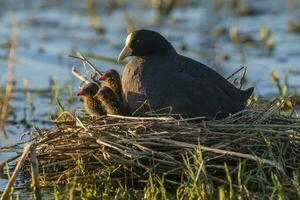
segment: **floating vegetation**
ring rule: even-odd
[[[260,40],[264,41],[268,41],[266,40],[271,36],[271,32],[268,26],[266,25],[262,25],[260,28],[259,32],[259,36]]]
[[[214,7],[219,9],[227,4],[229,4],[233,11],[235,15],[240,16],[252,16],[256,15],[261,14],[261,11],[255,7],[247,6],[245,5],[245,1],[243,0],[231,0],[227,1],[223,0],[213,0],[212,3]]]
[[[259,37],[262,42],[263,42],[267,50],[272,51],[274,48],[275,47],[275,43],[272,37],[271,36],[271,32],[268,26],[266,25],[262,25],[260,28],[259,33]]]
[[[288,30],[292,32],[300,33],[300,23],[298,23],[290,21],[288,24]]]
[[[275,46],[275,42],[273,38],[272,37],[271,31],[268,26],[263,24],[260,28],[258,34],[259,40],[255,38],[250,34],[242,32],[238,30],[237,26],[230,26],[229,29],[226,28],[222,26],[215,26],[212,30],[212,34],[216,37],[220,37],[225,35],[228,34],[230,39],[232,43],[237,43],[249,46],[263,46],[270,52],[274,51]]]
[[[229,36],[232,42],[239,43],[248,44],[246,45],[251,45],[255,44],[256,41],[255,41],[253,37],[252,37],[248,34],[240,32],[238,30],[236,26],[231,26],[229,30]]]
[[[105,29],[102,23],[100,16],[98,15],[97,14],[96,4],[94,0],[86,0],[84,1],[85,3],[86,9],[90,25],[94,28],[93,29],[99,33],[105,33]]]
[[[253,7],[247,7],[242,6],[235,8],[235,10],[234,10],[236,15],[241,16],[248,16],[252,15],[250,16],[256,15],[262,13],[259,10]]]
[[[212,31],[213,35],[216,36],[220,36],[224,35],[229,31],[224,27],[221,26],[217,26],[213,28]]]
[[[172,10],[177,6],[178,0],[151,0],[151,6],[155,9],[156,13],[156,21],[159,21],[162,16],[166,16],[169,15]]]
[[[296,105],[297,99],[297,91],[295,90],[291,90],[288,83],[288,78],[290,73],[288,69],[286,71],[285,69],[285,74],[283,83],[282,84],[279,78],[278,74],[274,69],[270,74],[271,78],[278,90],[279,98],[282,102],[281,105],[281,109],[283,110],[287,110],[294,109]]]

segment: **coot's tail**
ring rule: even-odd
[[[254,87],[251,87],[246,90],[244,90],[242,94],[244,94],[242,96],[243,100],[247,100],[252,94],[254,90]]]

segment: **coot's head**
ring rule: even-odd
[[[90,83],[89,83],[82,88],[77,94],[77,96],[80,96],[91,97],[95,95],[99,89],[99,86],[96,84],[92,82]]]
[[[125,46],[121,52],[118,57],[118,62],[122,61],[123,60],[128,56],[136,56],[141,57],[168,50],[173,51],[175,51],[173,47],[169,41],[167,39],[157,32],[149,30],[138,30],[133,32],[132,32],[128,35],[126,39]]]

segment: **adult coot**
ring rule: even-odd
[[[241,110],[245,107],[247,100],[251,95],[254,88],[250,88],[244,91],[238,89],[219,74],[207,66],[190,58],[178,54],[169,41],[157,32],[149,30],[140,30],[130,33],[127,37],[125,45],[118,58],[119,62],[128,56],[134,56],[126,66],[122,75],[122,85],[126,103],[128,103],[130,111],[134,112],[146,99],[153,110],[171,107],[173,113],[186,115],[190,117],[203,116],[214,118],[222,118],[228,116],[229,113],[235,113]]]

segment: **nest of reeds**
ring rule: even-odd
[[[221,120],[201,120],[201,118],[185,119],[175,119],[171,117],[150,117],[146,118],[113,116],[106,116],[95,118],[88,117],[82,118],[66,115],[68,119],[59,118],[54,121],[56,128],[52,130],[37,130],[35,140],[35,146],[40,172],[44,181],[50,182],[61,183],[76,177],[78,181],[84,181],[99,180],[98,175],[109,169],[113,169],[109,174],[118,180],[127,179],[138,179],[147,177],[149,173],[161,174],[180,177],[185,168],[193,165],[193,159],[200,155],[201,160],[208,176],[218,183],[224,183],[225,168],[231,169],[232,174],[237,174],[237,165],[242,164],[245,176],[255,173],[262,173],[267,177],[270,171],[276,173],[283,181],[285,185],[291,185],[292,173],[300,167],[300,119],[296,118],[283,116],[277,113],[278,107],[274,105],[265,110],[257,109],[248,109]],[[255,187],[265,183],[257,179],[252,179],[247,182]],[[24,165],[29,169],[30,165]]]

